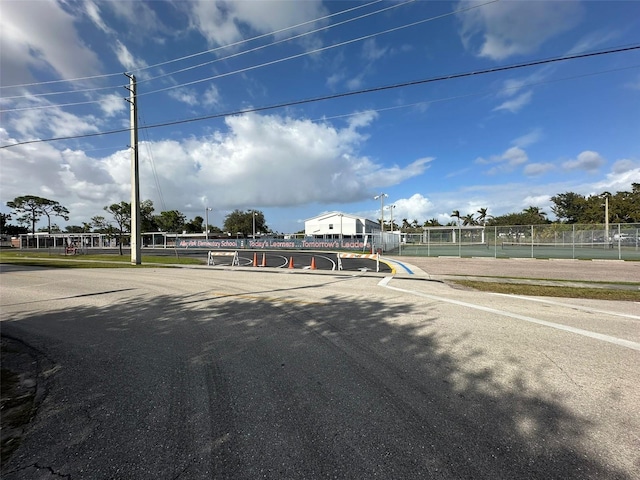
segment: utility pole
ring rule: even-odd
[[[131,263],[137,265],[141,264],[141,250],[140,207],[139,182],[138,140],[137,107],[136,79],[134,75],[125,74],[129,79],[129,87],[125,87],[130,93],[128,101],[130,104],[131,146],[131,180],[132,184],[131,193]]]

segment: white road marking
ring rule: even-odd
[[[559,302],[546,299],[541,299],[516,295],[505,294],[499,293],[492,293],[492,295],[504,296],[537,302],[560,306],[566,307],[589,312],[606,314],[607,315],[618,316],[627,318],[640,320],[640,316],[631,314],[620,313],[609,311],[596,309],[588,307],[581,306]]]
[[[420,292],[390,286],[388,283],[392,277],[386,277],[378,283],[378,285],[389,289],[418,296],[429,299],[473,309],[541,325],[599,340],[635,350],[640,351],[640,343],[635,342],[577,328],[509,312],[479,305],[427,294]]]

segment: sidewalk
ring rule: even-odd
[[[421,276],[435,280],[462,278],[477,280],[496,281],[504,281],[508,279],[522,283],[530,283],[534,279],[538,285],[551,280],[561,280],[563,285],[570,281],[589,282],[631,282],[640,287],[640,262],[609,260],[558,260],[524,259],[463,258],[445,257],[395,257],[384,257],[395,263],[403,264],[412,270],[417,277]],[[407,275],[407,273],[399,264],[396,268],[398,275]]]

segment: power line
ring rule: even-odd
[[[359,90],[286,102],[260,107],[254,107],[235,111],[166,122],[158,123],[142,127],[144,129],[157,128],[206,120],[288,107],[328,100],[413,86],[443,81],[482,75],[565,61],[631,51],[640,49],[640,44],[618,47],[605,50],[544,59],[516,64],[495,67],[474,71],[445,75]],[[69,136],[25,141],[7,145],[0,146],[0,149],[35,143],[85,138],[127,132],[131,129],[129,128]]]
[[[138,97],[162,92],[184,87],[233,75],[284,62],[290,60],[314,54],[372,38],[415,26],[464,12],[470,10],[482,7],[492,3],[498,2],[500,0],[490,0],[484,3],[477,4],[447,13],[414,22],[389,29],[320,48],[263,63],[224,73],[202,79],[171,86],[143,93],[138,93]]]
[[[439,16],[380,32],[341,43],[269,62],[237,70],[195,81],[176,85],[140,94],[138,96],[153,94],[184,87],[190,85],[237,74],[308,55],[332,48],[334,48],[398,30],[459,13],[472,8],[477,8],[500,0],[491,0],[487,2]],[[264,45],[189,67],[147,79],[137,81],[138,84],[155,80],[194,69],[214,63],[257,51],[278,44],[335,27],[411,3],[417,0],[409,0],[402,3],[397,4],[325,27],[283,39]],[[74,106],[99,103],[103,100],[93,100],[89,101],[35,106],[1,110],[0,113]],[[100,88],[71,91],[65,91],[6,97],[4,99],[12,99],[47,96],[63,94],[97,91],[114,88],[115,87],[102,87]],[[228,45],[207,52],[228,47]],[[283,31],[294,27],[289,27],[280,31]],[[126,84],[120,86],[126,88]]]
[[[215,52],[219,50],[236,46],[273,35],[289,30],[297,28],[323,20],[331,17],[340,15],[384,1],[385,0],[374,0],[374,1],[331,14],[329,15],[284,28],[260,35],[228,44],[204,51],[167,61],[155,64],[150,66],[132,70],[132,72],[139,72],[147,69],[154,68],[179,61]]]
[[[130,73],[135,73],[191,58],[203,55],[227,48],[239,45],[297,28],[336,16],[344,14],[382,2],[383,0],[373,0],[373,1],[321,17],[277,30],[266,33],[247,39],[242,40],[204,51],[169,60],[148,66],[131,69]],[[0,90],[6,88],[15,88],[37,86],[54,84],[58,83],[73,82],[98,79],[122,75],[122,71],[116,73],[112,73],[72,78],[22,84],[6,85],[0,85]],[[73,93],[77,92],[72,90],[64,92],[55,92],[50,94]],[[18,97],[3,97],[6,98],[20,98]],[[416,0],[409,0],[408,3]]]
[[[250,53],[282,43],[313,34],[318,32],[327,30],[371,16],[415,2],[417,0],[409,0],[399,3],[371,12],[330,25],[317,28],[317,29],[302,33],[266,44],[222,57],[195,65],[139,81],[139,84],[194,69],[233,58]],[[316,52],[307,52],[310,54]]]
[[[455,100],[477,96],[507,92],[513,90],[518,90],[529,87],[553,83],[604,74],[640,68],[640,64],[630,66],[604,70],[565,77],[521,84],[517,86],[503,88],[499,90],[487,90],[465,94],[411,103],[407,104],[397,105],[375,109],[367,109],[366,112],[383,112],[418,106],[429,105],[429,104]],[[324,120],[330,120],[355,116],[364,112],[362,111],[358,112],[328,116],[310,120],[313,122]]]

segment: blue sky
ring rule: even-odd
[[[304,219],[333,210],[379,219],[380,202],[372,197],[386,192],[385,207],[394,204],[394,219],[450,221],[453,209],[464,215],[486,207],[491,215],[501,215],[537,205],[552,217],[550,196],[570,191],[586,195],[631,189],[631,182],[640,182],[640,49],[422,84],[245,113],[251,109],[575,54],[640,44],[640,1],[339,1],[293,0],[129,2],[1,0],[0,5],[0,71],[1,101],[0,146],[59,137],[71,137],[129,128],[125,71],[136,74],[140,127],[211,117],[140,130],[141,199],[152,199],[157,211],[178,209],[190,219],[211,207],[210,223],[221,227],[225,215],[235,208],[262,210],[271,229],[287,234],[304,228]],[[0,149],[0,211],[7,212],[6,202],[22,194],[38,195],[58,201],[72,212],[69,223],[56,219],[57,225],[79,224],[103,213],[103,206],[130,199],[130,133],[123,133],[23,144]]]

